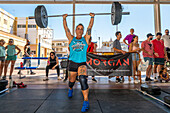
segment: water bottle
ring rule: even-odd
[[[22,69],[23,67],[23,63],[21,61],[20,66]]]

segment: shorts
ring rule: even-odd
[[[7,56],[6,60],[11,60],[16,61],[17,57],[18,56],[14,55],[12,56]]]
[[[86,65],[86,62],[78,63],[72,62],[74,61],[69,61],[69,66],[68,67],[69,69],[67,70],[74,72],[78,72],[78,68],[83,65]]]
[[[154,64],[157,65],[164,65],[165,60],[163,59],[165,58],[155,58],[154,60]]]
[[[139,55],[136,53],[132,53],[132,60],[135,61],[139,61]],[[136,60],[135,58],[136,56]]]
[[[144,57],[144,61],[147,62],[145,61],[149,61],[149,65],[153,65],[153,58],[148,57]]]
[[[4,62],[5,61],[5,57],[0,57],[0,61]]]

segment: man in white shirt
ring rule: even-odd
[[[169,30],[167,28],[165,31],[165,35],[162,36],[163,42],[164,40],[164,45],[166,49],[167,52],[169,51],[170,53],[170,39]],[[167,54],[169,59],[170,59],[170,54],[167,53]]]

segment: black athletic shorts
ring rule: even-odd
[[[86,65],[86,62],[78,63],[72,62],[74,61],[69,61],[69,67],[68,65],[69,71],[76,72],[77,72],[79,67],[83,65]]]

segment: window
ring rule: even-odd
[[[28,25],[28,28],[36,28],[36,25]]]
[[[32,51],[33,54],[36,54],[36,51]]]
[[[26,28],[26,25],[17,25],[17,28]]]
[[[4,24],[7,25],[7,21],[8,20],[4,19]]]
[[[56,43],[56,46],[61,46],[63,44],[61,43]]]
[[[55,56],[59,57],[62,57],[62,54],[58,54]]]
[[[17,25],[17,28],[21,28],[21,25]]]

